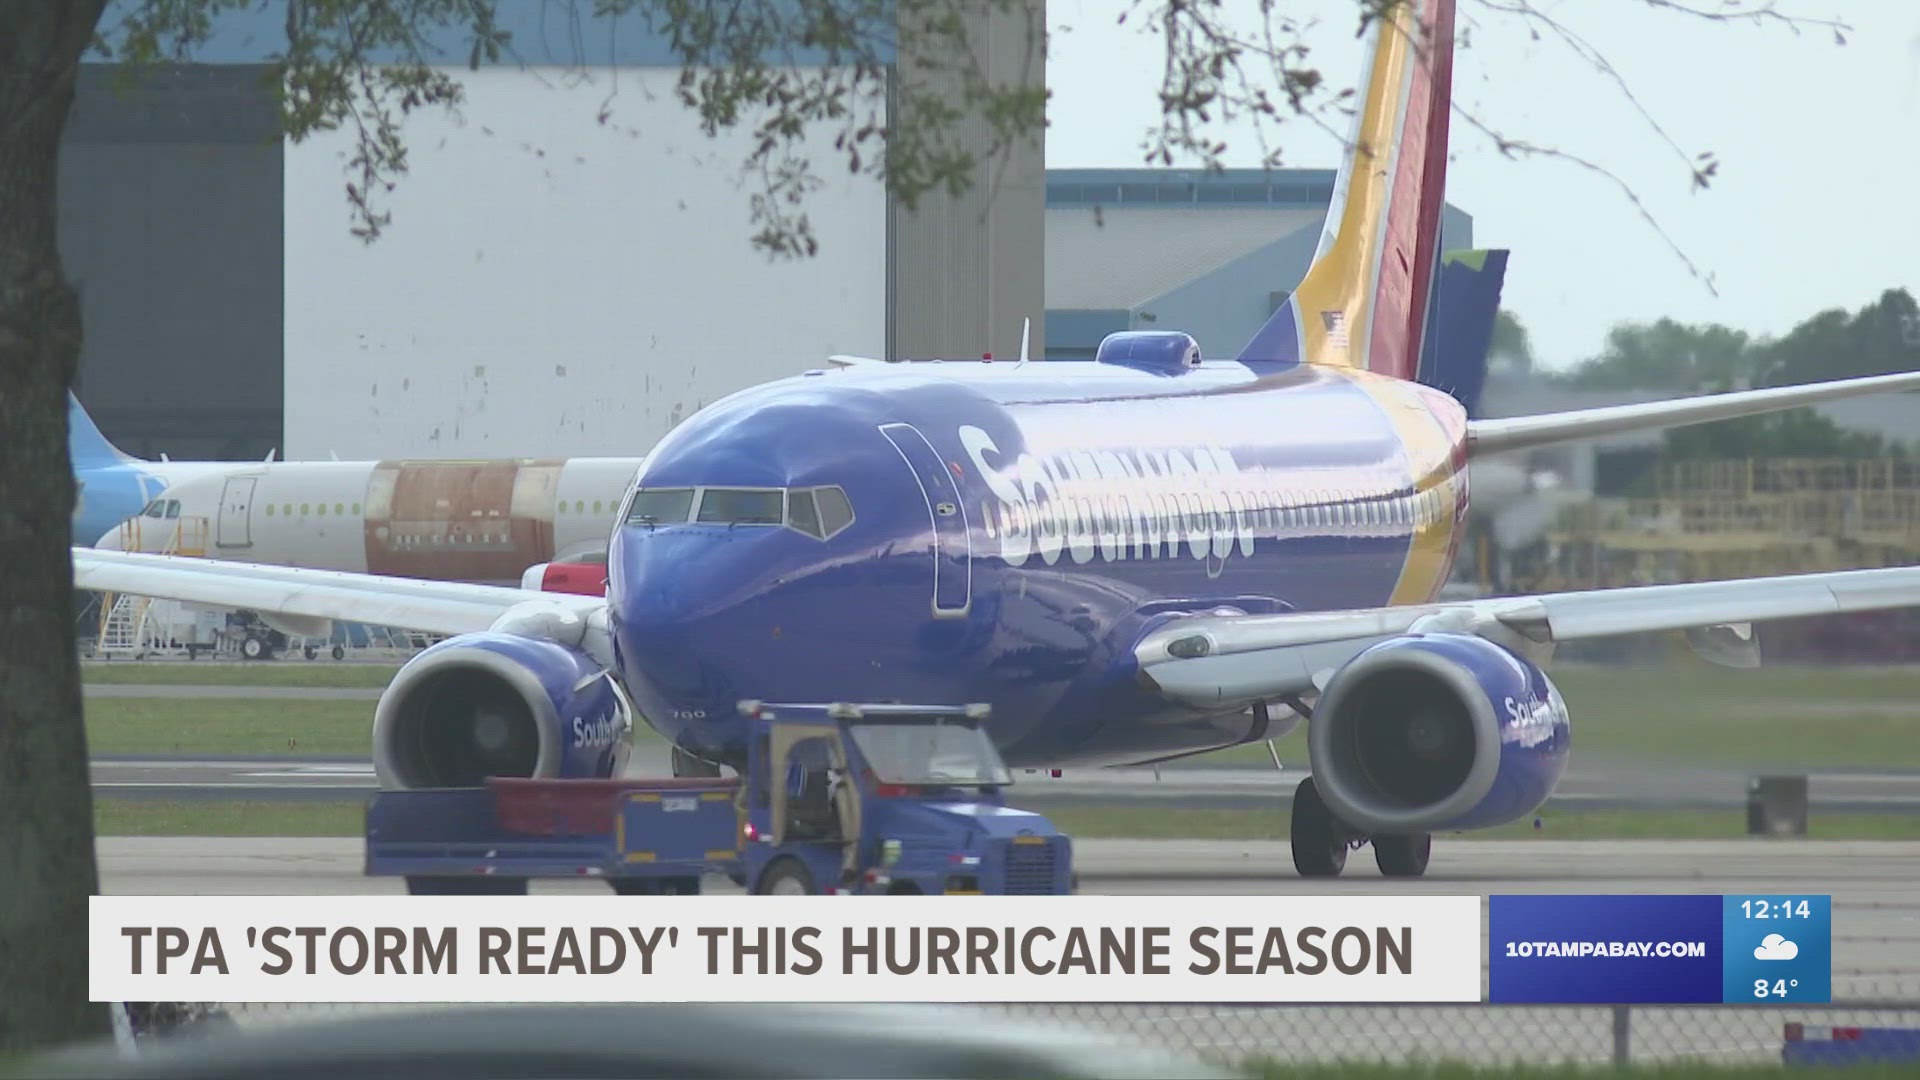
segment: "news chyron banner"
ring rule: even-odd
[[[1272,896],[633,897],[561,896],[104,896],[90,899],[90,993],[94,1001],[349,1002],[1479,1002],[1485,953],[1479,896],[1318,897]]]
[[[1831,992],[1831,903],[1828,895],[1496,895],[1489,898],[1489,999],[1494,1002],[1635,1004],[1642,1003],[1829,1003]]]

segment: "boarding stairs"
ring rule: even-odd
[[[179,646],[175,622],[163,616],[177,605],[167,605],[158,612],[154,610],[155,599],[150,597],[108,593],[101,597],[101,621],[94,654],[111,659],[117,656],[135,658],[185,651],[190,655],[203,643]],[[205,557],[209,526],[208,518],[201,516],[150,519],[143,516],[124,520],[117,531],[120,551],[152,551],[162,554],[196,557]]]

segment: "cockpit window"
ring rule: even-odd
[[[815,489],[815,493],[822,535],[829,538],[848,526],[853,521],[853,512],[845,492],[836,486]]]
[[[741,489],[709,488],[703,490],[696,521],[707,523],[781,526],[784,516],[784,492],[780,489]]]
[[[179,500],[168,500],[166,510],[166,518],[171,519],[177,519],[179,515],[181,505]]]
[[[788,492],[787,515],[787,524],[798,531],[817,539],[824,538],[815,502],[815,493],[811,490],[796,490]]]
[[[654,524],[674,524],[687,522],[692,505],[694,492],[692,488],[662,488],[658,489],[640,489],[635,493],[628,511],[627,523],[631,525]]]
[[[164,508],[165,500],[154,500],[148,503],[142,512],[142,516],[153,518],[162,518],[164,515]]]
[[[784,490],[776,488],[642,488],[632,491],[625,521],[629,525],[668,525],[692,521],[708,524],[786,526],[816,539],[829,539],[850,525],[854,515],[845,492],[838,486]]]

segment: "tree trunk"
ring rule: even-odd
[[[72,616],[74,596],[69,549],[75,490],[66,442],[66,393],[74,374],[82,335],[77,296],[66,280],[56,245],[57,166],[61,133],[73,96],[77,65],[99,18],[105,0],[8,0],[0,29],[0,1051],[34,1049],[107,1032],[106,1010],[88,1003],[88,905],[97,887],[89,774]]]

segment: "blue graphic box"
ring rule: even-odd
[[[1830,898],[1798,894],[1763,896],[1679,895],[1556,895],[1494,896],[1489,899],[1490,1002],[1613,1003],[1826,1002],[1830,992]]]
[[[1830,896],[1791,894],[1726,895],[1723,899],[1724,995],[1725,1002],[1829,1002],[1831,997],[1831,919]]]
[[[1723,989],[1722,951],[1723,903],[1718,895],[1498,895],[1490,897],[1489,918],[1490,975],[1489,1000],[1496,1002],[1631,1003],[1688,1003],[1720,1001]]]

